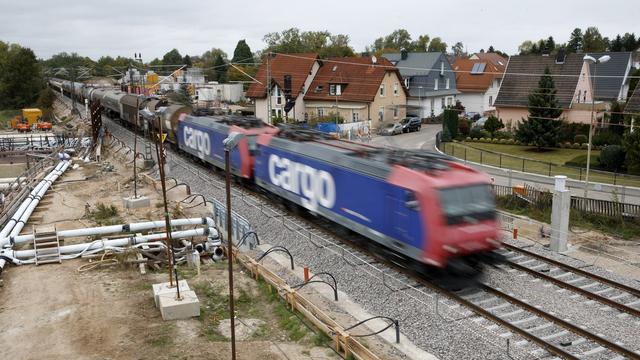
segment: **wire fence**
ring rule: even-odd
[[[477,148],[467,145],[451,142],[440,142],[439,149],[445,153],[465,161],[473,162],[481,164],[495,167],[548,176],[563,175],[575,180],[584,181],[586,177],[586,169],[581,167],[576,167],[520,157],[516,156]],[[636,176],[622,173],[589,169],[589,181],[597,183],[603,183],[617,185],[640,187],[640,176]]]

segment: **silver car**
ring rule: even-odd
[[[397,122],[392,122],[394,123],[390,123],[384,124],[380,131],[381,136],[382,135],[394,135],[402,133],[402,126],[401,124]]]

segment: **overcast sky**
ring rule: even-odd
[[[349,34],[353,48],[358,52],[379,37],[399,28],[406,28],[415,39],[420,34],[441,37],[449,46],[461,40],[471,53],[490,46],[513,54],[521,42],[527,39],[535,40],[552,35],[558,43],[567,41],[570,33],[576,27],[597,26],[603,35],[612,37],[619,33],[634,32],[640,36],[640,8],[629,0],[611,0],[607,1],[523,0],[484,1],[456,0],[428,1],[424,0],[368,1],[355,0],[293,1],[209,1],[181,0],[177,1],[83,0],[0,0],[0,40],[17,43],[32,48],[38,57],[45,58],[62,51],[75,52],[96,59],[103,55],[120,55],[132,57],[134,52],[141,52],[146,62],[160,56],[175,47],[183,54],[198,55],[213,47],[220,47],[231,56],[238,40],[245,38],[253,51],[262,49],[265,45],[261,39],[266,33],[296,27],[302,30],[327,30],[331,32]]]

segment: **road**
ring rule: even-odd
[[[371,139],[371,144],[380,146],[419,150],[426,150],[433,151],[435,145],[436,135],[442,128],[442,124],[424,124],[419,132],[414,132],[390,136],[376,136]]]
[[[371,144],[406,149],[421,150],[435,152],[435,141],[436,135],[442,128],[442,124],[430,124],[423,125],[421,131],[391,136],[376,136],[371,140]],[[554,186],[554,179],[546,176],[526,173],[468,163],[466,164],[486,173],[494,179],[494,183],[498,185],[511,186],[527,183],[541,190],[552,190]],[[620,186],[615,187],[610,185],[593,183],[589,185],[588,198],[613,201],[615,196],[619,202],[635,204],[640,204],[640,189]],[[569,179],[566,186],[572,191],[572,195],[577,196],[584,196],[584,182]]]

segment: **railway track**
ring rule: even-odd
[[[502,326],[510,331],[499,334],[502,338],[508,338],[514,334],[521,336],[523,340],[517,341],[516,345],[525,346],[529,341],[539,347],[530,352],[538,357],[545,356],[545,351],[560,358],[577,359],[586,357],[620,359],[640,359],[640,353],[627,348],[623,344],[606,338],[602,335],[594,333],[566,319],[561,319],[552,313],[544,311],[539,307],[530,304],[524,299],[519,299],[496,288],[483,284],[473,291],[468,290],[458,291],[448,289],[433,282],[415,278],[415,274],[408,274],[407,270],[387,261],[380,260],[375,256],[362,255],[364,259],[372,259],[366,263],[374,268],[382,264],[380,272],[384,274],[389,269],[384,269],[384,265],[394,268],[419,287],[423,286],[443,295],[452,301],[463,306],[481,316],[476,322],[486,319],[494,323],[486,328],[498,328]],[[304,220],[298,218],[295,224],[298,228],[289,230],[320,234]],[[453,308],[460,305],[447,304]],[[282,217],[283,225],[285,217],[283,213]],[[356,266],[365,264],[352,264]]]
[[[625,313],[640,318],[640,290],[614,281],[592,273],[563,263],[512,245],[504,244],[504,249],[500,252],[507,257],[507,266],[526,273],[588,298]]]

